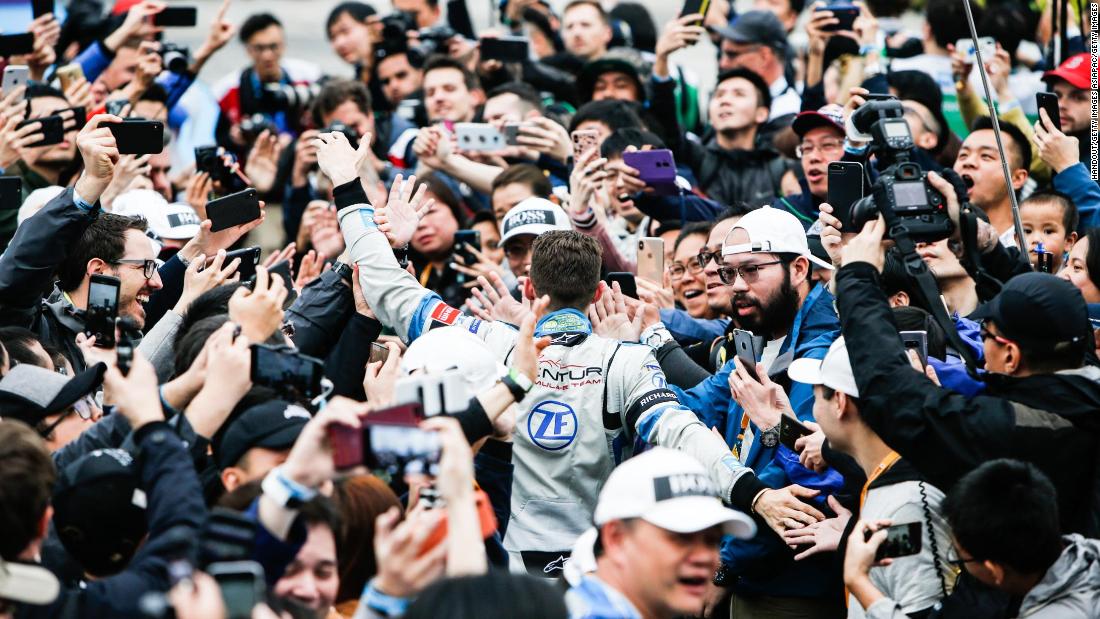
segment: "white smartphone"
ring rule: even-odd
[[[956,43],[956,50],[963,52],[968,59],[973,59],[976,57],[975,48],[978,48],[984,61],[991,61],[996,52],[996,42],[994,38],[990,37],[980,37],[976,47],[973,39],[969,38],[959,39]]]
[[[638,240],[637,266],[636,273],[638,277],[643,277],[659,285],[663,285],[664,263],[664,239],[653,237],[644,237]]]
[[[455,123],[454,128],[457,147],[462,150],[490,152],[502,150],[507,145],[505,136],[492,125],[481,123]]]
[[[2,88],[0,91],[5,95],[9,94],[12,90],[21,86],[26,86],[29,80],[29,68],[24,65],[10,65],[4,68],[2,83]]]

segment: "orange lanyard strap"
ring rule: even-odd
[[[880,463],[868,478],[861,491],[859,507],[861,512],[867,497],[869,488],[872,482],[892,467],[900,458],[900,454],[895,451],[891,451]]]

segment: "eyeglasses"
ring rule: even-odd
[[[531,249],[531,245],[523,243],[506,244],[503,249],[505,253],[509,258],[516,259],[521,259],[527,256]]]
[[[669,265],[668,270],[671,278],[675,279],[679,279],[683,277],[689,272],[695,275],[704,269],[699,264],[697,258],[690,258],[687,264],[679,262],[674,262]]]
[[[121,259],[113,262],[113,264],[120,265],[140,265],[142,269],[144,277],[148,279],[152,278],[153,274],[157,271],[160,265],[160,261],[155,259]]]
[[[95,404],[91,395],[85,395],[76,402],[55,421],[48,426],[42,429],[39,433],[43,439],[47,439],[60,424],[74,412],[82,419],[86,421],[91,420]]]
[[[949,555],[946,559],[946,561],[955,571],[960,572],[964,569],[965,564],[972,562],[980,562],[984,560],[976,558],[970,558],[964,559],[960,558],[956,549],[952,548],[949,551]]]
[[[282,43],[273,43],[269,44],[250,44],[246,46],[250,51],[259,54],[270,51],[271,52],[277,52],[282,47]]]
[[[751,284],[757,281],[760,276],[760,270],[764,267],[783,263],[781,259],[768,262],[743,265],[739,267],[734,267],[726,265],[720,266],[718,270],[719,277],[723,284],[733,285],[739,275],[747,284]]]
[[[843,149],[843,141],[839,140],[823,140],[821,143],[816,145],[811,142],[803,142],[796,147],[796,156],[799,158],[813,153],[818,150],[822,153],[836,153]]]
[[[982,322],[980,326],[980,336],[983,342],[988,339],[992,339],[1002,345],[1007,345],[1014,342],[992,332],[988,329],[985,322]]]
[[[709,262],[713,261],[717,264],[721,265],[722,261],[722,257],[721,250],[710,251],[705,248],[704,247],[694,259],[695,264],[689,263],[693,269],[704,270],[709,263]]]

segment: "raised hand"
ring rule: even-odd
[[[495,272],[499,274],[503,274],[503,267],[498,263],[490,261],[479,249],[472,246],[468,246],[469,250],[476,258],[477,262],[471,265],[458,262],[459,256],[455,255],[455,261],[450,263],[451,268],[469,277],[469,280],[462,285],[466,288],[473,288],[479,285],[477,278],[487,276],[491,273]]]
[[[176,314],[183,315],[194,300],[204,293],[228,282],[238,281],[235,274],[240,264],[240,258],[235,258],[226,265],[225,260],[227,255],[225,250],[219,250],[215,255],[209,265],[206,264],[207,257],[201,253],[191,261],[184,275],[183,291],[175,308]]]
[[[370,406],[338,395],[327,403],[325,407],[304,426],[286,461],[284,471],[288,478],[309,488],[317,488],[323,483],[332,479],[336,473],[328,431],[329,425],[338,424],[355,428],[360,428],[360,416],[366,414]]]
[[[522,303],[514,299],[498,273],[492,271],[487,278],[483,276],[478,277],[479,288],[474,288],[471,292],[475,299],[481,304],[481,308],[471,310],[480,318],[490,321],[500,321],[515,325],[521,325],[528,315],[533,313],[531,302],[525,298]]]
[[[265,130],[259,135],[248,156],[244,171],[252,182],[253,186],[261,193],[268,193],[274,185],[278,168],[278,160],[284,146],[278,135]]]
[[[702,26],[694,25],[704,18],[698,13],[683,16],[667,24],[656,44],[655,51],[656,57],[654,65],[654,74],[660,77],[669,77],[668,58],[674,52],[696,44],[706,33],[706,29]]]
[[[320,133],[310,142],[317,149],[316,156],[318,165],[322,173],[329,177],[335,186],[339,186],[358,178],[358,167],[360,158],[365,156],[365,151],[369,149],[369,143],[365,140],[360,143],[358,152],[355,150],[342,132],[333,132],[329,133]]]
[[[380,208],[376,206],[375,219],[378,229],[386,235],[392,247],[403,247],[409,243],[419,224],[419,220],[434,206],[434,199],[426,199],[427,186],[423,184],[414,192],[416,176],[412,176],[404,180],[399,173],[392,184],[386,204]]]
[[[199,172],[191,177],[187,184],[185,195],[187,203],[193,208],[201,220],[206,219],[206,204],[208,201],[208,197],[213,188],[213,182],[208,172]]]
[[[237,289],[229,302],[229,313],[231,320],[241,325],[243,334],[247,335],[252,342],[264,342],[281,326],[283,319],[283,303],[289,294],[281,278],[270,276],[266,268],[257,265],[256,280],[252,291],[242,287]]]
[[[101,114],[93,117],[85,126],[77,136],[77,145],[84,163],[84,171],[76,184],[76,193],[84,200],[91,204],[97,202],[112,180],[120,157],[114,136],[106,125],[112,123],[121,123],[122,119],[112,115]]]
[[[146,0],[138,4],[131,6],[121,26],[114,31],[104,39],[104,44],[111,52],[115,52],[131,38],[142,40],[151,38],[162,31],[162,28],[152,25],[152,16],[166,8],[166,3],[158,0]]]
[[[541,353],[551,342],[551,338],[547,336],[535,339],[534,334],[537,321],[545,313],[550,301],[549,296],[545,295],[532,303],[532,312],[523,319],[516,342],[513,358],[513,368],[525,375],[533,382],[537,379],[538,359]]]

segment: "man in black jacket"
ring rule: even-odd
[[[1100,531],[1095,465],[1100,431],[1100,368],[1082,365],[1092,340],[1086,305],[1078,289],[1050,274],[1028,273],[1011,278],[997,296],[974,314],[983,321],[986,394],[970,399],[938,386],[911,368],[887,302],[878,282],[883,256],[881,245],[885,224],[879,221],[868,224],[842,251],[842,267],[836,274],[838,310],[860,393],[864,420],[885,442],[910,461],[937,486],[947,491],[960,477],[986,460],[1004,456],[1033,462],[1049,475],[1058,489],[1064,530],[1094,536]]]
[[[151,365],[136,352],[130,373],[125,377],[114,366],[107,371],[106,383],[116,397],[118,415],[125,417],[134,430],[132,435],[136,446],[135,469],[146,496],[147,539],[123,571],[115,576],[63,589],[55,601],[47,606],[18,606],[16,618],[65,617],[140,617],[139,600],[148,591],[166,591],[170,585],[166,563],[178,550],[176,543],[168,543],[163,533],[177,527],[188,527],[197,533],[207,514],[193,465],[182,440],[164,421],[164,414],[158,397],[156,376]],[[0,523],[5,531],[2,553],[5,560],[36,561],[52,511],[49,506],[50,492],[56,473],[45,447],[29,428],[18,422],[2,421],[0,425],[0,472]]]

